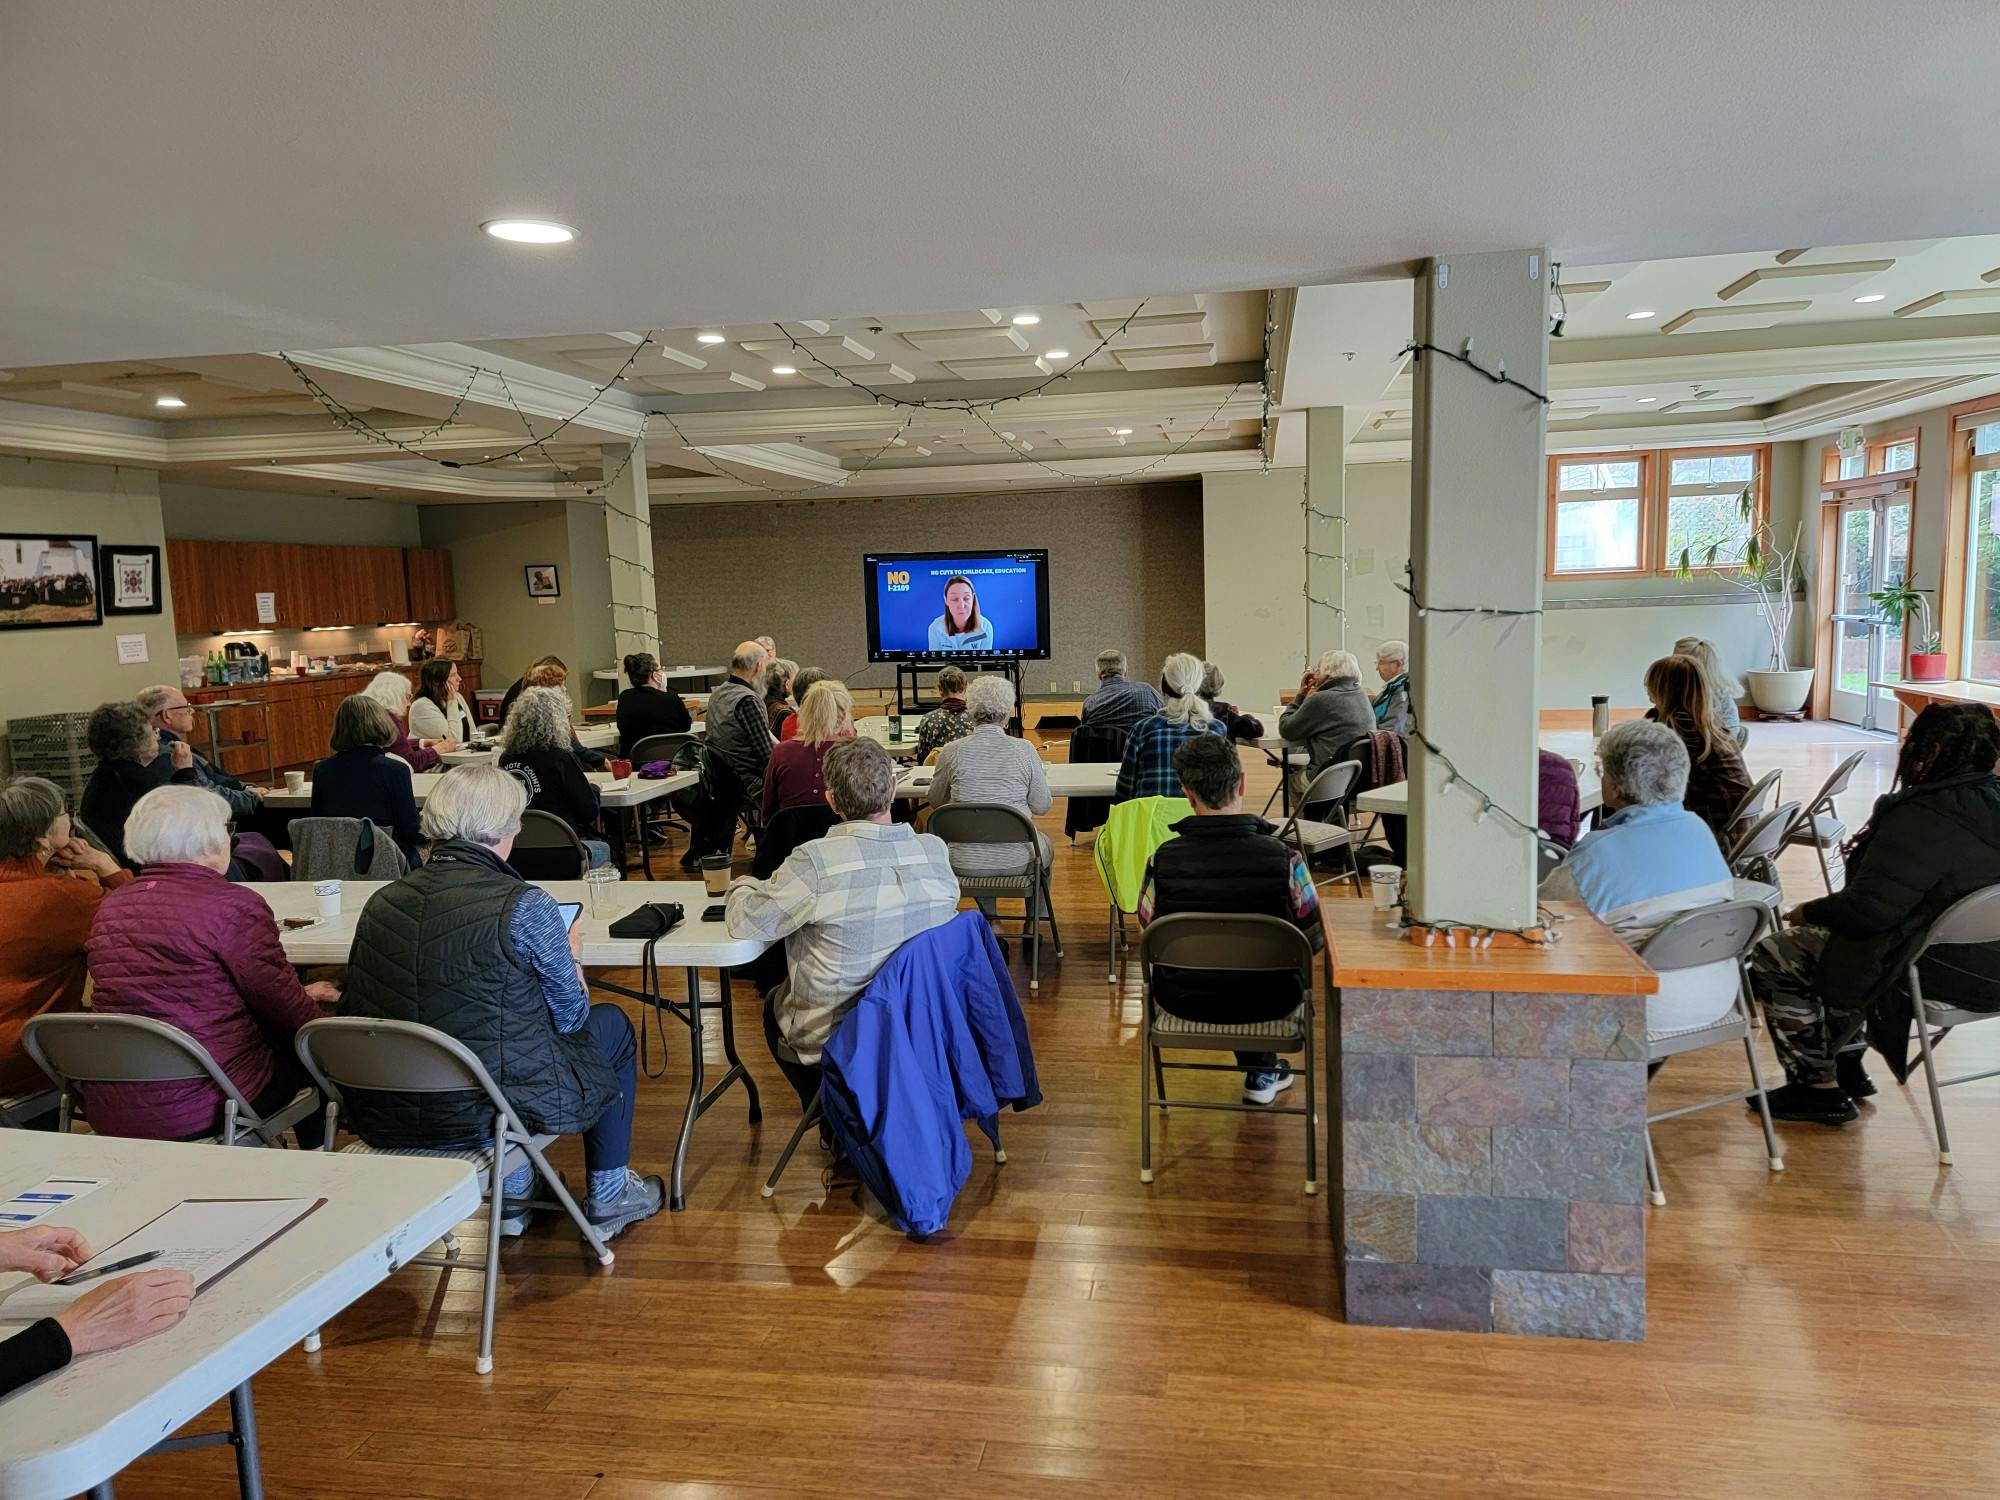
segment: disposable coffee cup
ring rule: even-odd
[[[1377,864],[1368,867],[1375,909],[1383,911],[1391,910],[1397,903],[1402,875],[1401,867],[1389,864]]]
[[[318,915],[323,918],[337,917],[340,913],[342,904],[342,882],[329,880],[316,882],[314,886]]]
[[[701,863],[701,872],[707,895],[720,897],[726,893],[731,879],[731,856],[724,854],[703,856]]]
[[[305,788],[305,773],[301,771],[288,771],[283,774],[286,792],[295,794],[302,793]]]

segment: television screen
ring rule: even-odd
[[[996,659],[1045,659],[1050,655],[1049,628],[1048,554],[1045,549],[980,552],[868,554],[863,560],[870,661],[926,661],[965,657]]]

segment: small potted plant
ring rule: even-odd
[[[1916,643],[1908,658],[1908,681],[1945,681],[1947,668],[1939,632],[1934,629],[1927,592],[1914,587],[1906,580],[1869,595],[1886,623],[1900,628],[1913,621],[1916,626]]]

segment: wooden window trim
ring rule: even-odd
[[[1770,511],[1770,483],[1772,444],[1731,444],[1659,449],[1654,466],[1656,493],[1651,515],[1655,533],[1651,539],[1652,552],[1657,561],[1653,571],[1656,576],[1678,576],[1677,564],[1668,556],[1666,547],[1671,487],[1672,462],[1675,458],[1728,456],[1749,453],[1755,461],[1754,496],[1754,526],[1768,522]],[[1724,574],[1741,572],[1741,568],[1720,568],[1713,571]]]
[[[1652,521],[1658,453],[1651,450],[1619,450],[1548,455],[1545,516],[1545,582],[1580,580],[1645,577],[1650,575]],[[1631,568],[1558,571],[1555,565],[1557,507],[1563,496],[1557,488],[1560,464],[1626,462],[1639,463],[1638,497],[1640,508],[1637,559]],[[1590,499],[1589,492],[1571,492],[1566,496],[1569,503]]]
[[[1922,461],[1921,436],[1919,428],[1911,427],[1866,440],[1864,448],[1864,474],[1843,478],[1838,478],[1839,452],[1837,446],[1829,445],[1821,449],[1821,487],[1823,498],[1868,490],[1890,483],[1905,483],[1913,486]],[[1886,454],[1889,448],[1905,442],[1912,444],[1913,462],[1906,468],[1893,470],[1877,467],[1878,456]]]

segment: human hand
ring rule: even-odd
[[[584,941],[581,918],[570,926],[567,933],[567,940],[570,951],[577,962],[581,966]]]
[[[78,1231],[65,1226],[36,1226],[0,1235],[0,1270],[28,1272],[44,1283],[54,1281],[87,1261],[92,1255],[87,1243]]]
[[[73,1355],[79,1356],[124,1345],[163,1331],[179,1321],[189,1308],[194,1291],[193,1277],[183,1270],[149,1270],[109,1280],[82,1295],[55,1317],[68,1337]]]
[[[454,737],[448,736],[442,739],[429,742],[431,746],[443,754],[453,752],[460,748],[460,741]]]
[[[193,764],[193,750],[185,741],[175,741],[170,748],[170,764],[175,770],[190,769]]]
[[[330,1007],[338,1003],[342,994],[340,986],[331,981],[317,981],[303,987],[308,998],[321,1006]]]
[[[74,837],[51,855],[50,865],[67,870],[91,871],[103,878],[114,874],[120,867],[117,861],[107,853],[95,848],[83,839]]]
[[[262,787],[251,787],[250,790],[255,798],[261,803],[268,794],[269,789]]]
[[[1299,686],[1299,694],[1303,696],[1308,695],[1316,688],[1318,681],[1315,673],[1309,669],[1302,673]]]
[[[1788,926],[1797,926],[1803,924],[1803,906],[1799,905],[1790,909],[1783,914],[1783,922]]]

